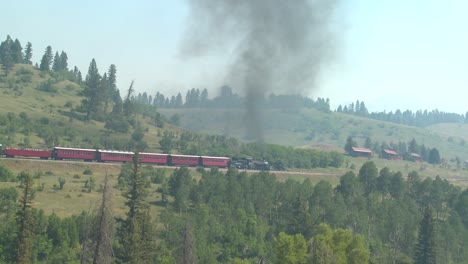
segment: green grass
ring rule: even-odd
[[[41,161],[33,159],[11,160],[13,159],[1,159],[0,164],[9,168],[16,174],[22,171],[28,171],[31,175],[42,174],[39,178],[34,179],[36,189],[44,183],[44,190],[36,192],[33,205],[36,208],[43,209],[46,214],[56,213],[59,216],[67,216],[79,214],[84,211],[94,210],[100,201],[102,193],[99,190],[99,186],[103,183],[106,173],[109,177],[109,181],[112,192],[112,202],[114,215],[123,216],[127,209],[124,204],[125,200],[121,192],[117,187],[117,179],[121,168],[121,164],[77,163],[58,161]],[[159,185],[151,184],[147,201],[151,204],[151,211],[154,217],[158,217],[161,207],[153,205],[161,200],[160,193],[155,192]],[[96,189],[89,193],[85,187],[85,181],[91,177],[94,177],[96,181]],[[66,182],[62,190],[58,190],[53,186],[58,184],[59,177],[63,178]],[[13,187],[17,187],[19,183],[10,183],[0,182],[0,188]],[[92,170],[93,174],[88,176],[82,173],[87,169]],[[79,175],[79,180],[73,175]]]

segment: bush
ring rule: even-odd
[[[0,182],[15,182],[16,180],[16,178],[12,171],[6,167],[4,165],[0,164]]]
[[[23,67],[22,67],[16,71],[15,75],[33,75],[33,72],[30,70]]]
[[[93,171],[89,168],[88,168],[84,170],[83,173],[85,175],[92,175],[93,173]]]
[[[80,179],[82,177],[80,175],[76,174],[72,176],[74,177],[72,178],[76,179]]]
[[[48,125],[50,121],[49,120],[47,117],[41,117],[39,120],[40,124],[47,125]]]
[[[160,184],[164,181],[165,177],[165,174],[166,170],[162,168],[159,168],[153,172],[150,178],[152,183],[156,184]]]
[[[40,91],[42,91],[52,93],[56,93],[58,91],[56,87],[54,85],[52,80],[50,79],[45,82],[40,83],[37,87],[36,89]]]

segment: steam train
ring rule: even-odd
[[[43,149],[19,148],[8,147],[2,148],[0,144],[1,154],[9,158],[20,157],[30,157],[43,159],[68,160],[77,160],[103,162],[133,162],[134,152],[94,149],[55,147],[51,150]],[[223,157],[190,155],[167,154],[143,152],[139,152],[139,159],[141,163],[157,165],[178,166],[192,166],[211,167],[226,168],[231,166],[242,169],[270,170],[268,162],[254,160],[250,157],[236,158]]]

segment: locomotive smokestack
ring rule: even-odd
[[[187,34],[187,38],[182,47],[182,55],[191,56],[200,56],[213,49],[234,50],[231,54],[233,63],[227,71],[225,82],[238,87],[242,87],[247,98],[246,107],[247,112],[248,128],[256,140],[263,141],[263,136],[258,105],[265,96],[272,92],[292,94],[309,94],[314,87],[315,80],[322,64],[329,59],[333,49],[332,43],[334,38],[330,30],[331,23],[337,0],[296,0],[292,1],[276,0],[189,0],[190,8],[190,24]]]

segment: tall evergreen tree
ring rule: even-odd
[[[14,64],[14,59],[12,55],[12,48],[13,42],[10,36],[8,35],[6,40],[0,44],[0,61],[5,72],[5,76],[7,76],[9,72],[12,68]]]
[[[205,90],[204,88],[200,95],[200,105],[202,106],[206,106],[206,105],[208,101],[208,91],[205,87]]]
[[[61,60],[58,52],[56,52],[54,58],[52,68],[53,71],[60,71],[62,67],[61,66]]]
[[[67,55],[63,50],[60,55],[60,70],[64,70],[68,71],[68,57]]]
[[[136,264],[149,262],[154,250],[154,246],[152,238],[151,218],[149,214],[149,209],[148,205],[145,201],[148,195],[147,187],[149,183],[141,172],[141,165],[138,152],[136,152],[133,159],[132,168],[128,182],[127,190],[122,195],[128,200],[124,203],[128,208],[126,215],[126,219],[118,219],[120,226],[117,234],[120,247],[118,249],[117,254],[118,260],[122,263],[132,263]]]
[[[416,253],[414,259],[415,264],[436,264],[436,248],[437,246],[435,238],[435,221],[433,215],[432,209],[430,207],[426,207],[424,212],[424,216],[420,224],[420,227],[418,239],[418,243],[416,247]]]
[[[346,143],[344,147],[345,152],[349,154],[352,153],[352,147],[356,147],[357,145],[357,144],[353,139],[351,136],[349,136],[346,141]]]
[[[34,183],[32,176],[26,172],[21,172],[18,177],[20,182],[20,187],[22,194],[19,199],[19,206],[16,217],[16,220],[18,231],[16,249],[16,263],[23,264],[31,263],[31,260],[33,252],[34,221],[34,217],[32,211],[31,205],[34,195],[34,191],[33,187]]]
[[[124,115],[128,118],[130,118],[135,112],[135,108],[134,103],[132,100],[132,96],[134,92],[133,85],[134,85],[134,81],[132,81],[130,86],[128,90],[127,91],[127,95],[123,104],[123,109]]]
[[[429,151],[429,153],[428,162],[432,164],[439,164],[441,160],[440,157],[439,150],[438,152],[437,148],[434,148]]]
[[[100,105],[102,101],[102,94],[100,89],[101,85],[101,77],[99,74],[95,59],[92,59],[88,71],[85,81],[85,85],[83,93],[84,99],[82,100],[82,104],[86,111],[86,117],[89,121],[96,112],[100,109]]]
[[[51,46],[48,46],[46,49],[44,54],[41,60],[40,67],[39,65],[40,70],[45,71],[50,71],[50,66],[52,62],[53,58],[53,55]]]
[[[93,258],[93,264],[101,264],[112,263],[113,253],[112,249],[113,229],[113,219],[111,203],[111,187],[109,186],[107,173],[106,174],[103,187],[101,200],[101,204],[97,211],[96,232],[96,239]]]
[[[181,93],[179,92],[176,97],[175,106],[177,108],[179,108],[183,106],[183,101]]]
[[[11,50],[12,56],[14,63],[23,63],[23,55],[22,51],[23,49],[19,40],[18,39],[14,39],[16,40],[12,43]]]
[[[28,42],[26,46],[24,57],[24,63],[26,64],[30,64],[31,66],[32,62],[31,60],[32,58],[32,46],[31,42]]]

